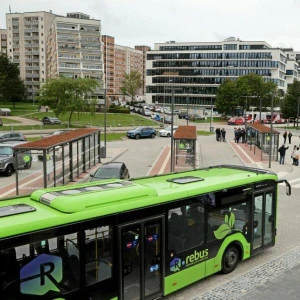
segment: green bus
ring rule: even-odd
[[[287,189],[287,195],[291,195],[291,188],[287,180],[279,180],[276,174],[269,171],[244,167],[220,165],[203,169],[132,179],[128,181],[113,179],[95,182],[37,190],[30,195],[0,201],[0,300],[25,299],[111,299],[117,300],[155,299],[168,295],[193,283],[217,272],[229,273],[233,271],[238,263],[275,244],[278,194],[278,183],[285,182]]]

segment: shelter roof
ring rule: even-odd
[[[247,127],[248,127],[252,128],[259,132],[264,133],[271,133],[271,128],[262,124],[258,123],[251,124],[247,123]],[[272,132],[278,134],[280,134],[280,132],[276,130],[272,129]]]
[[[174,139],[179,139],[196,140],[197,138],[197,133],[196,126],[178,126],[178,128],[174,134]]]
[[[14,147],[14,149],[19,150],[17,149],[30,150],[46,150],[53,147],[66,144],[67,143],[73,142],[91,135],[97,132],[99,132],[102,130],[95,128],[85,128],[81,129],[78,129],[66,132],[59,135],[55,135],[47,137],[45,137],[39,140],[22,144]]]

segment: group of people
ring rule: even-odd
[[[286,140],[288,136],[289,144],[291,144],[292,133],[290,131],[288,134],[286,130],[285,133],[283,135],[284,140],[284,144],[286,144]]]
[[[222,129],[220,128],[216,128],[215,132],[216,134],[216,140],[221,142],[223,142],[221,141],[226,142],[226,131],[223,127]]]
[[[243,143],[247,142],[246,141],[246,133],[245,128],[236,128],[235,126],[234,131],[234,139],[235,143],[239,143],[241,139],[242,144]]]

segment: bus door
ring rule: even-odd
[[[119,244],[118,253],[119,251],[120,271],[119,269],[120,278],[119,299],[124,300],[152,299],[157,298],[163,295],[164,258],[164,216],[152,218],[129,224],[119,226],[118,234]]]
[[[276,218],[275,213],[276,212],[275,207],[275,190],[271,190],[264,192],[254,194],[254,209],[252,234],[253,240],[253,251],[254,253],[258,252],[264,248],[274,245],[275,239],[275,222]]]

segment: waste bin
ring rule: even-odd
[[[106,158],[106,147],[102,146],[104,147],[100,147],[100,158]]]
[[[210,126],[210,132],[213,133],[214,133],[214,127]]]

